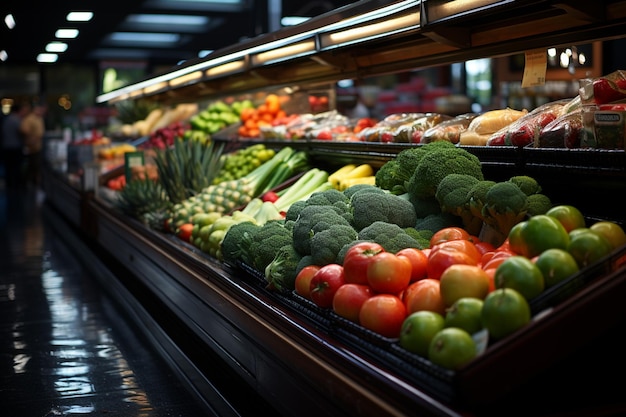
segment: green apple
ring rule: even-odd
[[[571,254],[565,250],[556,248],[552,248],[541,253],[534,261],[537,266],[541,271],[545,281],[546,288],[550,287],[568,278],[579,271],[579,268],[577,262]]]
[[[433,336],[442,329],[444,328],[444,317],[440,314],[432,311],[422,310],[410,314],[403,322],[399,338],[399,345],[406,350],[424,357],[428,356],[428,349]]]
[[[575,234],[570,240],[567,250],[574,258],[580,269],[597,262],[612,252],[613,248],[610,242],[601,234],[590,229],[587,231],[582,231]]]
[[[448,327],[441,330],[433,337],[429,346],[428,355],[428,359],[435,364],[451,370],[457,370],[464,366],[475,358],[477,354],[477,350],[476,345],[471,335],[466,331],[462,329],[454,327]]]
[[[478,298],[470,297],[464,297],[459,299],[448,309],[444,318],[445,327],[457,327],[467,331],[468,333],[473,334],[479,331],[483,328],[481,320],[481,311],[483,307],[483,300]]]
[[[529,300],[539,295],[545,288],[545,281],[542,273],[538,266],[525,256],[515,255],[509,257],[500,264],[495,271],[494,282],[496,288],[512,288],[516,290]]]
[[[481,319],[483,327],[487,330],[491,338],[497,340],[502,339],[525,326],[530,322],[531,316],[530,308],[527,300],[521,293],[514,289],[510,288],[502,288],[492,291],[483,301],[483,308],[481,312]]]

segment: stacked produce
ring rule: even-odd
[[[147,136],[159,129],[164,128],[176,122],[182,122],[187,120],[198,111],[198,106],[194,103],[182,103],[172,107],[152,107],[149,113],[144,119],[136,120],[131,123],[125,123],[120,129],[123,135],[131,137],[136,136]]]
[[[173,146],[176,140],[184,137],[189,128],[188,124],[184,121],[178,121],[170,123],[169,125],[158,128],[150,132],[146,140],[139,145],[138,148],[143,149],[160,149],[162,150]]]
[[[275,150],[267,147],[263,144],[255,144],[250,146],[244,147],[221,156],[220,161],[221,168],[211,183],[216,184],[220,182],[232,180],[240,178],[248,174],[270,159],[275,155]]]
[[[341,326],[372,332],[412,354],[427,359],[437,366],[453,370],[460,369],[485,351],[486,347],[507,337],[528,324],[533,317],[532,302],[553,287],[626,245],[626,235],[619,224],[607,221],[587,221],[575,206],[553,205],[536,180],[528,176],[513,176],[504,182],[485,179],[475,159],[449,142],[435,141],[396,158],[411,167],[399,166],[399,161],[391,160],[394,170],[387,171],[384,179],[397,191],[401,181],[404,191],[395,193],[378,185],[358,184],[341,191],[333,187],[315,192],[307,198],[291,204],[284,218],[272,219],[261,225],[246,221],[230,225],[221,242],[221,255],[228,263],[249,265],[264,277],[268,289],[281,292],[286,297],[300,297],[319,308],[328,310]],[[341,169],[330,175],[342,174]]]
[[[239,136],[243,138],[257,138],[261,137],[261,128],[272,126],[274,120],[285,118],[286,114],[282,108],[281,97],[275,94],[268,94],[265,98],[264,102],[256,107],[246,107],[241,109],[240,114],[240,120],[242,124],[238,130]]]
[[[173,230],[187,223],[191,223],[192,216],[198,213],[206,213],[217,212],[225,214],[248,203],[254,198],[275,187],[294,175],[308,168],[308,159],[305,153],[285,146],[270,159],[243,177],[212,184],[213,176],[209,181],[209,185],[184,200],[177,201],[174,207],[170,223]]]
[[[236,101],[230,104],[218,100],[208,105],[206,108],[192,116],[189,121],[190,127],[183,135],[183,139],[197,141],[204,143],[211,139],[213,134],[229,126],[239,122],[241,112],[245,109],[254,107],[249,100]]]

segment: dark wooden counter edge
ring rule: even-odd
[[[422,414],[439,415],[459,415],[457,411],[390,373],[378,365],[324,334],[314,326],[283,308],[274,299],[224,264],[199,255],[187,247],[175,244],[164,235],[154,232],[135,221],[119,216],[102,202],[93,199],[88,205],[97,220],[97,241],[136,275],[174,312],[263,396],[284,414],[301,415],[348,415],[371,416],[413,414],[417,408]]]

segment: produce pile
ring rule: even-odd
[[[553,205],[533,177],[515,176],[497,183],[483,178],[479,163],[462,149],[447,142],[435,142],[413,150],[412,171],[405,166],[397,169],[412,173],[405,181],[403,193],[365,183],[351,186],[342,191],[332,186],[291,204],[283,218],[270,219],[261,224],[245,220],[231,223],[221,239],[219,256],[228,264],[249,266],[264,278],[266,287],[287,297],[296,297],[385,339],[412,354],[428,359],[435,365],[454,370],[459,369],[484,352],[486,347],[507,337],[528,324],[532,318],[531,302],[545,291],[626,245],[626,235],[619,224],[607,221],[588,223],[577,208],[567,205]],[[388,161],[392,165],[404,160],[399,154],[397,160]]]

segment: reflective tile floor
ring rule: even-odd
[[[139,416],[144,417],[185,416],[202,416],[205,412],[178,381],[164,362],[109,299],[99,285],[80,265],[58,235],[48,228],[42,218],[44,196],[34,191],[8,193],[0,184],[0,415],[8,417],[81,416]]]

